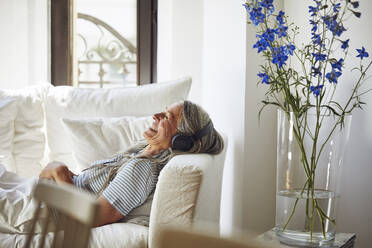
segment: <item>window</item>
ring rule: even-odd
[[[147,0],[109,0],[105,1],[93,0],[69,0],[57,1],[50,0],[51,34],[51,80],[54,85],[71,85],[79,87],[117,87],[138,85],[156,82],[157,1]]]

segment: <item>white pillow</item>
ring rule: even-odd
[[[130,146],[134,145],[136,141],[143,139],[142,133],[152,124],[152,117],[143,117],[139,118],[131,117],[123,117],[119,118],[99,118],[75,120],[66,118],[62,118],[69,141],[69,146],[72,150],[72,154],[77,162],[77,173],[88,167],[94,161],[108,158],[120,152],[127,150]]]
[[[166,83],[153,84],[129,88],[101,89],[91,89],[75,88],[67,86],[61,86],[50,88],[45,101],[45,107],[47,135],[49,150],[49,160],[57,160],[66,163],[74,171],[76,162],[72,156],[72,151],[66,139],[66,133],[62,125],[61,118],[80,119],[84,118],[105,117],[136,116],[148,116],[163,110],[172,103],[187,99],[191,84],[191,78],[183,78],[178,80]]]
[[[1,162],[5,167],[9,171],[15,172],[16,171],[13,158],[12,151],[13,147],[14,131],[14,121],[17,114],[17,110],[18,98],[7,91],[3,90],[0,90],[0,155],[2,155]]]
[[[42,105],[46,92],[51,85],[49,83],[44,85],[33,86],[14,91],[14,93],[18,98],[18,113],[15,122],[15,133],[13,143],[13,155],[17,174],[26,177],[31,177],[36,176],[40,173],[41,167],[41,161],[44,156],[45,145],[44,122],[44,114]]]

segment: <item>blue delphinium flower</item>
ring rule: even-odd
[[[279,12],[276,18],[279,24],[282,25],[285,23],[283,18],[285,13],[283,11],[279,11]]]
[[[314,76],[315,76],[319,75],[321,78],[322,74],[320,70],[320,67],[318,67],[312,66],[312,72]]]
[[[343,41],[341,47],[341,48],[345,50],[346,49],[349,47],[349,43],[350,39],[346,39],[348,40]]]
[[[342,26],[342,24],[337,22],[337,14],[336,14],[332,16],[327,15],[323,17],[322,18],[327,27],[333,34],[334,35],[341,36],[342,33],[347,30]]]
[[[242,4],[242,7],[243,5],[248,13],[251,9],[250,5],[249,5],[246,3]]]
[[[315,33],[317,30],[318,29],[317,22],[316,22],[312,20],[310,20],[310,24],[312,25],[312,30],[311,28],[312,34],[316,34]]]
[[[268,47],[270,46],[269,42],[267,42],[267,40],[263,38],[259,39],[253,46],[253,48],[257,48],[258,49],[258,53],[262,52],[260,51],[265,51],[267,48]]]
[[[353,8],[358,8],[359,6],[359,2],[357,1],[353,2],[350,3],[353,5]]]
[[[261,78],[262,78],[262,83],[269,84],[269,76],[265,73],[258,73],[260,74],[256,74]]]
[[[333,6],[333,11],[335,12],[339,12],[341,4],[342,3],[338,3]]]
[[[319,96],[320,93],[322,88],[323,88],[324,85],[320,85],[316,86],[310,86],[310,90],[312,91],[315,96]]]
[[[293,53],[296,48],[294,44],[290,43],[289,44],[285,46],[286,50],[286,54],[289,55],[287,54],[292,55],[295,53]]]
[[[336,36],[341,36],[341,34],[345,31],[347,30],[341,25],[338,25],[333,32],[334,32],[334,34],[338,35]]]
[[[314,57],[316,61],[325,61],[326,57],[326,54],[316,53],[312,53],[312,54]]]
[[[309,13],[311,13],[311,16],[315,16],[319,10],[319,7],[309,6]]]
[[[250,19],[255,26],[259,25],[259,24],[264,22],[265,16],[261,11],[262,11],[262,7],[257,7],[259,8],[252,8],[250,12],[249,11],[250,17]]]
[[[279,68],[281,68],[285,63],[288,59],[288,52],[286,48],[286,46],[282,46],[278,48],[273,48],[273,56],[272,63],[274,64],[278,64]]]
[[[333,68],[332,71],[326,74],[326,78],[328,79],[330,83],[334,83],[337,84],[338,78],[339,77],[342,75],[342,72],[334,70]]]
[[[335,69],[339,69],[337,70],[342,71],[342,67],[343,65],[344,59],[340,58],[342,59],[340,59],[335,63],[331,63],[332,68]]]
[[[361,12],[352,11],[354,15],[358,18],[362,17],[361,16]]]
[[[315,34],[315,32],[312,37],[312,43],[316,45],[318,45],[322,47],[326,47],[325,46],[322,42],[321,36],[319,34]]]
[[[279,25],[277,29],[275,29],[275,33],[278,35],[278,39],[279,38],[287,36],[287,31],[288,27],[283,25]]]
[[[267,28],[265,32],[261,35],[261,37],[271,42],[273,42],[275,38],[275,34],[276,30],[268,28]]]
[[[360,57],[361,59],[361,60],[365,57],[369,57],[368,51],[367,53],[364,47],[361,48],[363,49],[356,49],[358,53],[357,57]]]
[[[312,6],[309,6],[309,13],[311,13],[311,16],[315,16],[318,12],[320,10],[321,2],[319,1],[315,1],[317,0],[313,1],[315,2],[317,6],[316,7]]]
[[[259,2],[259,4],[260,6],[265,8],[270,9],[274,7],[273,4],[273,0],[263,0]]]

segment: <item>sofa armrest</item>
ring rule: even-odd
[[[178,155],[172,158],[160,173],[151,209],[149,229],[149,248],[159,248],[158,233],[162,226],[169,225],[178,225],[187,226],[199,220],[213,221],[218,222],[220,205],[222,173],[225,155],[225,151],[219,155],[197,154]]]

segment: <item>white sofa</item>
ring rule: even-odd
[[[146,116],[140,120],[142,126],[147,122],[145,117],[164,110],[166,106],[178,101],[186,99],[191,86],[191,79],[183,78],[170,82],[131,88],[109,89],[81,89],[64,86],[54,87],[50,85],[37,86],[15,91],[0,90],[0,155],[3,155],[2,162],[8,170],[25,177],[37,176],[48,161],[57,160],[65,163],[78,174],[87,165],[87,161],[116,149],[123,149],[127,144],[117,140],[123,130],[112,131],[112,125],[121,125],[122,118],[130,118],[124,121],[129,130],[137,130],[126,135],[132,142],[140,137],[142,129],[137,125],[133,124],[134,117]],[[176,156],[167,164],[161,172],[152,202],[149,200],[151,210],[143,206],[143,211],[150,211],[150,223],[148,227],[130,223],[117,223],[93,229],[90,243],[90,247],[158,247],[158,231],[161,226],[170,224],[185,225],[191,225],[200,222],[219,222],[222,173],[226,149],[220,154],[215,156],[204,154],[193,154]],[[0,234],[0,246],[21,246],[25,239],[24,235],[18,234]],[[102,149],[92,150],[90,142],[96,142],[96,145],[102,145]],[[74,131],[69,133],[68,128],[76,128],[78,136],[74,136]],[[91,134],[97,129],[96,135]],[[83,126],[88,122],[89,126]],[[85,134],[79,137],[81,133]]]

